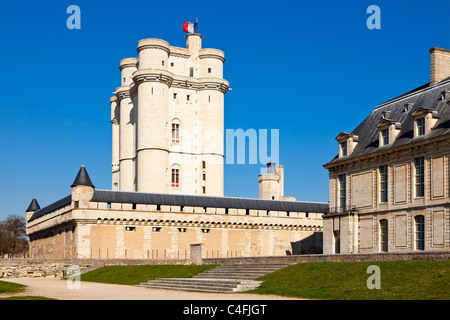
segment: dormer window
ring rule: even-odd
[[[389,129],[385,129],[381,131],[382,139],[383,146],[384,145],[388,145],[389,143]]]
[[[347,156],[347,141],[343,142],[340,143],[342,156]]]
[[[438,112],[432,109],[428,108],[421,107],[417,107],[410,115],[415,119],[414,124],[414,137],[422,136],[429,133],[439,119],[439,115]]]
[[[342,132],[335,138],[339,143],[339,157],[344,157],[351,154],[354,149],[356,146],[359,140],[358,136],[350,133]]]
[[[425,118],[421,118],[416,120],[417,136],[420,136],[425,134]]]
[[[391,144],[394,142],[401,129],[401,124],[393,120],[385,118],[383,118],[378,122],[377,127],[379,131],[379,146],[383,146]]]

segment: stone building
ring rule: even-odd
[[[69,195],[43,208],[34,199],[27,210],[27,233],[30,239],[30,257],[35,258],[167,259],[189,258],[190,245],[204,243],[204,257],[265,256],[310,253],[320,253],[322,249],[322,215],[328,211],[328,203],[298,202],[293,198],[284,196],[284,167],[271,164],[269,172],[258,177],[260,185],[260,199],[250,199],[223,197],[224,120],[224,95],[228,89],[228,82],[223,79],[224,52],[216,49],[202,49],[200,34],[188,34],[186,48],[171,47],[166,41],[158,39],[145,39],[138,42],[139,57],[123,59],[120,63],[121,85],[111,99],[112,145],[112,190],[96,190],[84,166],[79,171]]]
[[[112,162],[112,190],[167,193],[198,194],[216,196],[223,196],[224,126],[224,95],[229,89],[228,81],[223,79],[224,52],[218,49],[202,48],[202,35],[192,33],[187,35],[186,48],[170,46],[168,42],[160,39],[143,39],[137,43],[138,58],[127,58],[120,61],[121,79],[121,86],[115,90],[115,95],[110,100],[113,143]]]
[[[69,195],[41,209],[35,198],[27,210],[27,234],[30,240],[30,258],[85,258],[118,259],[165,259],[190,258],[190,244],[204,243],[204,257],[228,257],[265,256],[310,253],[320,253],[322,249],[322,214],[328,211],[328,204],[321,203],[188,195],[100,190],[96,190],[89,177],[86,168],[82,166],[73,184]]]
[[[351,133],[343,132],[336,137],[338,144],[338,155],[324,166],[329,172],[329,181],[330,213],[324,216],[324,254],[344,253],[400,252],[430,250],[448,250],[450,246],[449,180],[450,126],[450,50],[431,48],[431,79],[429,83],[375,107],[372,113]]]

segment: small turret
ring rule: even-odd
[[[92,184],[92,183],[90,178],[84,165],[83,163],[78,173],[74,182],[71,186],[72,188],[76,186],[88,186],[94,188],[96,187]]]
[[[34,197],[26,211],[26,221],[28,221],[34,213],[40,209],[40,207],[35,197]]]
[[[93,184],[87,172],[86,168],[82,165],[72,185],[71,184],[72,190],[72,204],[74,209],[83,208],[89,208],[89,202],[93,195],[95,186]]]

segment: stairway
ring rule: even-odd
[[[142,283],[138,286],[142,287],[191,291],[214,292],[241,292],[255,289],[263,282],[254,280],[266,274],[274,272],[288,266],[287,264],[231,264],[229,265],[223,265],[209,270],[197,275],[192,278],[161,278]]]

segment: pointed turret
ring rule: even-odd
[[[96,187],[92,184],[92,183],[90,178],[84,165],[83,163],[77,175],[75,180],[71,186],[71,187],[80,186],[88,186],[94,188]]]
[[[26,211],[26,221],[27,221],[31,218],[34,213],[40,209],[40,207],[35,197],[34,197]]]
[[[29,206],[27,210],[25,211],[28,212],[34,212],[40,209],[40,207],[35,197],[34,197]]]

